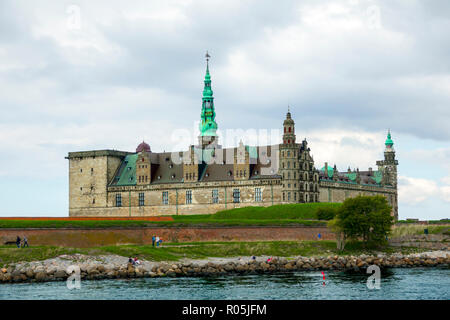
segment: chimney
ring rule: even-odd
[[[325,174],[325,178],[328,179],[328,168],[327,170],[328,166],[327,162],[325,162],[324,172]]]

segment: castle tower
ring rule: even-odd
[[[385,143],[384,160],[380,161],[377,161],[378,170],[382,172],[383,176],[382,182],[386,185],[389,185],[396,188],[397,186],[397,170],[398,162],[395,158],[395,151],[393,145],[394,145],[391,134],[389,129]]]
[[[391,137],[390,129],[388,131],[387,138],[385,142],[384,160],[377,161],[378,171],[382,172],[382,184],[386,186],[390,186],[396,189],[395,195],[388,199],[388,201],[392,207],[395,220],[398,220],[398,204],[397,181],[397,170],[398,162],[395,158],[395,151],[393,147],[394,143]]]
[[[138,156],[136,163],[136,181],[137,185],[145,185],[151,183],[151,165],[150,156],[151,150],[149,145],[143,141],[136,149]]]
[[[204,87],[202,101],[201,121],[199,125],[200,134],[199,139],[199,146],[203,149],[207,147],[213,147],[217,146],[218,141],[218,137],[216,131],[218,127],[215,121],[215,116],[214,101],[213,92],[211,88],[211,79],[209,71],[209,60],[210,56],[207,51],[206,56],[207,65],[206,72],[204,83]]]
[[[300,201],[300,197],[299,193],[300,187],[299,178],[300,180],[298,157],[298,145],[294,142],[296,141],[294,120],[291,118],[291,114],[289,108],[286,117],[283,123],[283,142],[279,147],[280,156],[279,167],[279,172],[282,177],[282,202],[295,203]]]

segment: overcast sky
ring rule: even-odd
[[[68,152],[98,149],[114,149],[133,151],[143,139],[150,144],[153,151],[173,151],[194,142],[200,113],[206,50],[211,54],[210,68],[215,99],[216,119],[223,138],[227,130],[280,130],[289,103],[296,124],[297,140],[307,138],[318,169],[326,161],[339,169],[376,167],[375,161],[382,159],[386,132],[390,127],[399,163],[399,218],[450,219],[450,1],[385,0],[303,1],[113,1],[1,1],[0,5],[0,175],[1,215],[68,216],[68,160],[64,159]],[[176,135],[188,132],[183,140]],[[225,145],[234,144],[228,141],[220,141]]]

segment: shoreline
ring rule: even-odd
[[[296,271],[328,270],[365,272],[368,266],[376,265],[382,268],[400,268],[450,266],[450,251],[442,250],[436,250],[418,253],[408,254],[395,253],[391,254],[365,255],[367,254],[343,256],[336,255],[308,257],[303,256],[283,257],[272,257],[271,261],[267,263],[268,256],[258,256],[254,260],[250,257],[217,258],[213,257],[205,259],[184,259],[174,262],[159,262],[142,260],[140,265],[134,265],[128,264],[128,258],[116,255],[107,255],[91,256],[79,254],[67,255],[62,255],[58,257],[41,261],[14,263],[5,268],[0,269],[0,285],[4,283],[37,282],[66,281],[70,275],[67,270],[69,266],[80,266],[80,280],[87,280],[167,277],[203,277],[233,274],[255,274],[280,273]]]

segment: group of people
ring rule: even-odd
[[[16,239],[16,244],[18,248],[19,248],[23,247],[22,248],[26,246],[27,247],[29,247],[28,242],[28,240],[25,235],[22,240],[18,235]]]
[[[129,256],[128,264],[136,265],[140,265],[141,264],[140,259],[139,261],[137,257],[134,258],[130,257]]]
[[[153,236],[152,237],[152,246],[155,247],[155,243],[158,248],[161,245],[162,241],[163,240],[159,238],[161,237],[155,236],[157,237]]]

